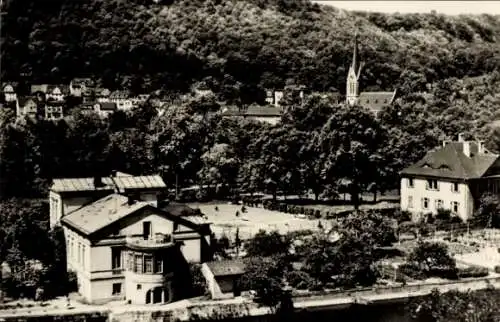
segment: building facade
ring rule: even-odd
[[[199,263],[210,258],[210,229],[208,223],[197,224],[183,217],[176,216],[155,207],[149,203],[118,194],[110,194],[65,216],[61,220],[67,244],[67,257],[68,269],[77,273],[79,292],[88,303],[103,303],[114,300],[125,300],[134,304],[146,304],[167,303],[180,298],[183,287],[189,287],[187,279],[184,284],[179,282],[188,263]],[[189,239],[184,238],[187,232],[191,235]]]
[[[416,220],[429,213],[436,214],[439,209],[448,209],[453,214],[465,221],[471,218],[478,205],[480,197],[486,192],[498,194],[500,186],[500,164],[498,156],[485,149],[483,141],[466,141],[461,133],[457,141],[444,141],[441,147],[429,152],[420,161],[401,171],[401,209],[412,213]]]
[[[66,239],[67,267],[77,275],[79,292],[88,303],[103,303],[115,300],[126,300],[131,303],[142,304],[167,303],[181,298],[188,282],[185,278],[189,263],[198,263],[211,260],[212,256],[210,245],[211,237],[210,224],[205,221],[201,214],[187,217],[179,215],[181,206],[170,205],[162,209],[158,208],[158,195],[164,192],[165,184],[159,176],[134,176],[117,171],[108,177],[65,179],[55,179],[49,193],[50,203],[50,227],[62,225]]]

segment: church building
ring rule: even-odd
[[[392,104],[396,95],[396,91],[386,92],[360,92],[360,79],[361,71],[363,67],[363,63],[361,63],[358,54],[358,37],[356,33],[355,37],[352,62],[348,72],[346,87],[346,103],[351,106],[355,105],[359,105],[370,110],[371,111],[376,114],[380,112],[384,106]]]

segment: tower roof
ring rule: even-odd
[[[353,52],[352,65],[351,65],[354,71],[355,72],[357,73],[359,68],[359,64],[358,49],[358,34],[356,31],[354,38],[354,47]]]

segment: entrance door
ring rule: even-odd
[[[159,287],[158,287],[153,290],[153,303],[155,304],[164,302],[163,301],[162,297],[163,293],[163,288]]]

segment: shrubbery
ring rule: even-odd
[[[301,290],[304,290],[313,288],[317,283],[315,279],[310,276],[307,272],[301,271],[290,271],[285,274],[285,277],[288,282],[293,288]]]
[[[459,278],[482,277],[488,276],[489,272],[487,268],[486,267],[470,266],[470,267],[458,269],[458,273],[457,274]]]

